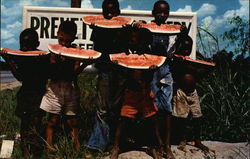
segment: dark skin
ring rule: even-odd
[[[34,157],[40,154],[38,154],[41,148],[40,147],[39,143],[35,134],[40,133],[40,129],[41,125],[42,115],[33,114],[27,113],[26,115],[21,117],[21,126],[20,130],[21,138],[21,147],[24,158],[28,158],[32,156]],[[10,67],[11,71],[15,78],[22,82],[22,87],[26,87],[33,88],[33,86],[38,87],[38,84],[42,86],[43,84],[44,83],[36,80],[26,80],[31,78],[30,77],[28,78],[24,75],[20,73],[10,57],[6,54],[6,50],[4,50],[4,49],[0,51],[0,55],[3,57]],[[35,39],[32,34],[28,34],[20,37],[20,43],[19,41],[21,51],[35,51],[39,45],[40,43],[36,37]],[[37,60],[39,60],[43,57],[37,57]],[[24,71],[28,71],[30,70],[26,70]],[[32,142],[37,142],[35,143]]]
[[[167,19],[169,16],[169,8],[166,4],[162,3],[161,3],[157,5],[155,9],[155,10],[152,11],[154,18],[154,22],[158,25],[165,24]]]
[[[128,77],[130,81],[131,82],[127,83],[130,87],[130,89],[132,89],[137,92],[137,91],[139,92],[144,91],[150,87],[150,81],[148,81],[149,78],[144,71],[145,70],[127,70],[126,72]],[[126,128],[125,130],[126,119],[125,117],[121,117],[121,118],[118,122],[117,128],[116,129],[114,145],[112,153],[110,158],[113,159],[118,159],[119,154],[120,150],[120,145],[121,139],[122,137],[126,137]],[[149,154],[155,159],[161,159],[161,158],[157,153],[155,148],[154,147],[150,147],[149,150]],[[156,124],[155,119],[156,118],[153,118],[153,122],[154,126]],[[150,97],[154,98],[152,97],[154,96],[152,92],[150,94]],[[155,132],[157,131],[153,130],[151,130]],[[154,129],[156,128],[155,126]]]
[[[197,80],[198,80],[196,76],[194,74],[186,72],[187,73],[182,74],[177,81],[178,82],[181,89],[187,94],[188,94],[194,91],[196,87]],[[181,41],[178,48],[177,49],[178,54],[177,58],[181,59],[182,60],[188,58],[191,53],[192,49],[192,44],[194,43],[190,40],[192,39],[186,39],[182,41]],[[194,147],[195,146],[199,148],[206,153],[209,151],[209,148],[202,144],[200,138],[200,127],[201,123],[200,122],[200,118],[194,118],[193,121],[193,126],[194,124],[193,130],[193,134],[195,134],[195,140],[194,138],[195,143]],[[191,65],[187,65],[184,67],[186,67],[193,72],[197,72],[199,74],[204,73],[208,70],[204,69],[195,67]],[[186,140],[185,139],[185,134],[182,134],[180,144],[178,147],[178,149],[185,151]],[[178,124],[178,125],[188,123],[185,121],[183,122]],[[184,118],[180,120],[188,120]],[[185,132],[185,130],[181,131],[179,132]],[[180,126],[183,127],[185,127],[185,125]]]
[[[74,149],[78,151],[80,147],[80,143],[78,133],[79,135],[78,128],[78,120],[76,116],[72,117],[68,117],[66,118],[66,122],[69,127],[71,130],[70,135],[72,136],[74,143]],[[60,116],[56,114],[50,114],[49,119],[46,130],[46,140],[49,145],[52,145],[53,141],[54,132],[58,126]],[[68,34],[62,31],[58,31],[57,35],[58,39],[58,43],[63,46],[68,47],[72,47],[72,43],[75,39],[75,35]],[[88,65],[94,62],[92,61],[94,60],[85,60],[81,61],[75,61],[74,64],[73,71],[76,77],[87,65]],[[67,59],[66,58],[62,56],[53,54],[51,54],[50,62],[52,65],[57,63],[61,63],[59,62]],[[81,66],[80,63],[83,62],[83,63]],[[76,81],[73,82],[77,83]]]
[[[164,157],[168,157],[170,159],[174,159],[174,157],[173,155],[170,146],[171,148],[170,140],[172,128],[172,121],[171,114],[166,114],[165,116],[164,127],[165,127],[164,136],[165,140],[164,143],[159,135],[161,133],[157,132],[156,134],[158,134],[158,141],[161,148],[161,154],[162,152]],[[159,3],[152,12],[152,13],[154,17],[154,21],[157,25],[166,24],[166,21],[169,16],[169,6],[163,3]],[[159,131],[159,128],[157,128],[157,131]],[[159,126],[159,124],[156,125]]]

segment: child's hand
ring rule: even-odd
[[[148,68],[151,69],[155,69],[159,66],[155,65],[152,65]]]
[[[187,25],[183,25],[182,23],[180,30],[181,34],[184,35],[188,35],[188,30],[186,26]]]
[[[140,20],[137,22],[133,23],[133,27],[142,28],[142,24],[146,24],[146,21]]]
[[[112,60],[113,63],[118,64],[118,60]]]
[[[126,28],[124,29],[130,28],[133,26],[129,24],[124,24],[126,25],[122,25],[122,28]]]
[[[1,48],[0,53],[1,56],[7,53],[7,51],[3,48]]]
[[[0,56],[1,56],[6,59],[9,57],[6,50],[3,48],[1,48],[0,52]]]
[[[93,29],[98,26],[95,25],[97,24],[92,23],[88,26],[92,29]]]

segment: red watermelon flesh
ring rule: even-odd
[[[85,50],[86,49],[72,48],[68,48],[58,44],[57,45],[49,44],[48,47],[49,50],[54,53],[57,54],[70,57],[74,58],[85,59],[95,59],[101,56],[101,53],[94,50],[87,49]]]
[[[133,19],[126,17],[114,17],[111,19],[106,19],[102,16],[104,15],[98,15],[96,16],[86,16],[82,18],[83,22],[89,25],[92,24],[94,24],[100,27],[109,28],[122,28],[122,26],[128,24],[132,24],[133,20]]]
[[[150,30],[151,32],[156,33],[166,33],[173,34],[180,33],[180,30],[181,26],[179,25],[175,25],[165,24],[157,25],[157,24],[153,22],[145,24],[141,22],[137,22],[134,24],[137,24],[144,28],[146,28]]]
[[[110,54],[110,58],[113,62],[125,67],[129,68],[140,69],[149,69],[149,67],[155,65],[153,66],[158,66],[158,67],[162,65],[165,61],[166,57],[154,55],[146,54],[139,55],[137,54],[130,54],[128,55],[124,53],[120,53],[118,54]]]
[[[215,63],[211,62],[204,61],[202,60],[198,60],[192,59],[188,56],[184,56],[176,54],[175,55],[175,56],[183,59],[184,60],[188,61],[189,62],[193,62],[191,63],[197,64],[211,66],[215,66]]]
[[[49,53],[48,51],[43,51],[39,50],[33,51],[24,51],[11,49],[7,48],[2,48],[4,49],[0,49],[6,51],[8,55],[9,54],[11,55],[26,56],[36,56],[45,55]]]

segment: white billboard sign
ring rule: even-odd
[[[56,38],[57,32],[59,25],[62,21],[71,20],[76,22],[78,28],[77,33],[77,39],[73,42],[82,48],[89,49],[93,48],[93,44],[91,40],[90,42],[91,29],[82,22],[81,17],[89,15],[96,15],[101,14],[101,9],[70,8],[50,7],[37,7],[25,6],[23,9],[23,29],[28,28],[34,28],[38,32],[40,40],[40,45],[39,49],[43,50],[47,50],[47,44],[56,44],[58,43]],[[196,13],[190,12],[170,12],[170,15],[166,23],[173,24],[184,24],[188,27],[190,24],[190,30],[189,34],[192,38],[194,42],[191,58],[196,59],[196,43],[197,21],[197,17]],[[151,21],[153,18],[150,11],[140,10],[121,10],[121,16],[131,17],[136,20],[140,20]]]

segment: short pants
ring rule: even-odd
[[[65,115],[77,115],[78,110],[80,105],[80,90],[78,86],[73,83],[75,82],[67,81],[51,81],[49,85],[48,89],[46,93],[43,97],[40,107],[42,109],[47,112],[55,114],[59,114],[61,113]]]
[[[122,106],[120,115],[123,117],[133,118],[134,119],[143,118],[147,118],[152,116],[156,114],[158,110],[157,106],[154,104],[153,100],[154,99],[150,97],[150,90],[136,92],[128,89],[126,89],[124,95],[124,101]]]
[[[187,118],[190,112],[191,112],[192,117],[195,118],[201,117],[202,115],[200,104],[199,97],[196,90],[195,89],[192,93],[186,94],[182,89],[178,88],[176,93],[173,97],[173,113],[172,111],[173,116],[184,118]]]

